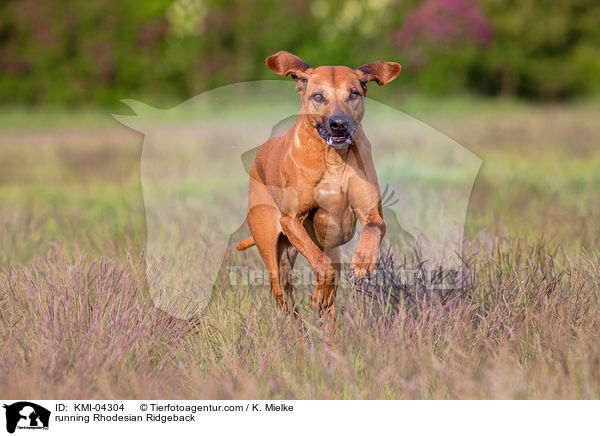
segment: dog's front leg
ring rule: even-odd
[[[356,251],[353,256],[350,269],[352,273],[358,277],[364,277],[373,270],[377,263],[380,243],[385,234],[386,230],[377,178],[370,150],[370,143],[363,137],[363,146],[357,147],[354,164],[356,171],[350,180],[349,197],[351,205],[361,223],[362,231]]]
[[[357,248],[353,256],[351,266],[351,272],[358,277],[362,277],[372,272],[376,265],[378,260],[378,253],[380,244],[382,239],[385,234],[386,227],[378,208],[374,207],[367,215],[359,210],[357,212],[362,227],[362,231]]]
[[[331,258],[326,255],[315,243],[310,237],[307,232],[300,217],[292,215],[282,215],[280,222],[283,232],[290,241],[309,262],[314,273],[316,284],[312,300],[312,304],[322,315],[325,311],[333,316],[333,303],[335,298],[336,284],[336,280],[339,275]]]

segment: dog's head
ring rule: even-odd
[[[350,144],[357,125],[362,119],[364,115],[364,98],[367,92],[366,83],[370,81],[374,81],[381,85],[387,84],[399,75],[401,68],[400,64],[393,62],[376,61],[354,69],[344,66],[323,66],[314,68],[298,57],[286,51],[281,51],[265,59],[267,66],[276,73],[283,76],[291,75],[296,82],[296,89],[301,96],[303,104],[301,112],[327,144],[338,149],[345,148]]]

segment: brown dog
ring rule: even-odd
[[[367,82],[375,81],[381,86],[396,78],[401,69],[399,63],[378,61],[353,69],[343,66],[324,66],[313,68],[298,57],[285,51],[281,51],[265,59],[267,66],[276,73],[283,76],[291,75],[302,100],[302,106],[294,126],[289,131],[273,137],[260,147],[250,173],[248,210],[247,219],[252,236],[238,244],[237,249],[241,251],[256,244],[269,274],[272,292],[279,306],[298,315],[291,285],[291,273],[298,251],[308,260],[315,275],[316,285],[311,304],[322,313],[326,311],[331,315],[341,267],[338,247],[351,240],[355,232],[356,218],[361,222],[362,230],[357,249],[352,259],[351,272],[357,276],[364,276],[373,270],[378,259],[378,249],[386,228],[383,218],[379,188],[371,153],[371,146],[360,124],[364,114],[364,100]]]

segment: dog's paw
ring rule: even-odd
[[[315,275],[316,282],[322,284],[333,284],[336,279],[336,273],[334,268],[330,260],[324,260],[319,264],[314,267],[313,271]]]
[[[377,251],[373,252],[360,250],[357,250],[354,254],[351,262],[350,271],[353,276],[359,278],[367,276],[374,270],[376,265],[378,261],[378,255]]]

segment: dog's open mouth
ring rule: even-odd
[[[323,125],[319,125],[317,129],[320,135],[326,142],[330,146],[336,149],[341,149],[352,143],[352,137],[354,133],[354,128],[344,136],[333,136],[330,131],[329,133]]]

